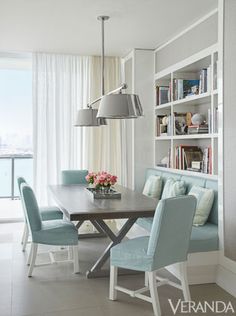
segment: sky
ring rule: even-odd
[[[32,74],[30,70],[26,70],[18,69],[20,70],[10,69],[0,69],[0,137],[7,134],[17,134],[18,136],[27,135],[32,135]]]

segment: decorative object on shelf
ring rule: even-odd
[[[187,113],[174,113],[175,129],[175,135],[186,135],[187,133],[187,127],[188,129],[187,122]]]
[[[205,117],[204,115],[199,113],[195,113],[192,117],[192,124],[195,125],[202,125],[205,121]]]
[[[95,198],[102,198],[97,196],[99,196],[110,195],[111,197],[114,196],[114,198],[117,198],[117,192],[113,189],[111,187],[113,184],[114,186],[117,181],[117,176],[111,174],[104,171],[96,173],[94,172],[89,172],[87,176],[85,178],[87,182],[88,182],[90,187],[86,189],[88,189],[91,193],[92,192]]]
[[[156,119],[156,136],[170,136],[172,132],[172,123],[171,125],[172,120],[171,119],[171,115],[167,116],[162,115],[158,115]]]
[[[137,118],[143,116],[143,112],[141,104],[138,95],[134,94],[122,94],[122,89],[127,89],[127,85],[123,84],[118,88],[106,94],[105,95],[104,76],[104,70],[105,66],[104,59],[104,21],[108,20],[110,16],[99,16],[97,19],[101,21],[102,31],[102,53],[101,60],[102,64],[101,66],[102,70],[101,85],[101,97],[93,101],[87,105],[87,109],[80,109],[78,112],[76,121],[75,126],[95,126],[106,125],[106,118],[113,119],[120,119]],[[99,109],[93,109],[92,105],[100,101]]]

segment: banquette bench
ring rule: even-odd
[[[205,225],[201,226],[193,226],[191,237],[189,252],[192,253],[205,252],[214,251],[218,250],[219,246],[218,229],[218,184],[217,180],[210,180],[203,177],[199,177],[187,176],[167,171],[162,171],[155,169],[149,168],[146,172],[146,179],[151,175],[157,175],[162,177],[163,183],[163,188],[165,183],[168,178],[172,178],[178,180],[183,180],[187,186],[187,190],[186,195],[190,190],[193,185],[194,185],[215,190],[214,191],[214,202],[208,219]],[[138,225],[143,228],[149,232],[151,231],[152,222],[152,218],[140,218],[137,222]]]

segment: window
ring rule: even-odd
[[[16,176],[24,176],[30,184],[32,181],[32,159],[33,155],[32,136],[32,74],[30,65],[31,63],[30,59],[22,58],[0,58],[0,197],[9,197],[13,198],[19,195],[16,180]]]

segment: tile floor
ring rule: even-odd
[[[72,274],[72,264],[66,263],[44,267],[36,268],[32,278],[27,278],[27,270],[26,261],[27,253],[22,253],[19,241],[23,225],[22,223],[0,224],[0,316],[65,316],[114,316],[122,315],[131,316],[153,316],[152,308],[150,304],[138,299],[134,299],[122,293],[118,293],[118,301],[112,302],[108,300],[108,278],[93,279],[87,280],[85,276],[85,272],[91,265],[94,260],[104,247],[107,242],[104,238],[82,240],[80,243],[80,260],[82,273],[79,275]],[[191,286],[191,292],[193,300],[222,300],[227,302],[230,300],[236,310],[236,299],[231,296],[214,284],[205,285]],[[181,292],[168,286],[162,286],[159,291],[163,316],[169,316],[173,315],[167,299],[169,296],[175,301],[182,297]],[[134,275],[132,276],[123,276],[118,279],[121,284],[131,288],[137,288],[143,285],[143,275]],[[42,253],[39,256],[39,260],[46,260],[47,255]],[[192,315],[205,315],[201,313]],[[175,315],[184,315],[178,313]],[[216,315],[208,313],[207,315]]]

